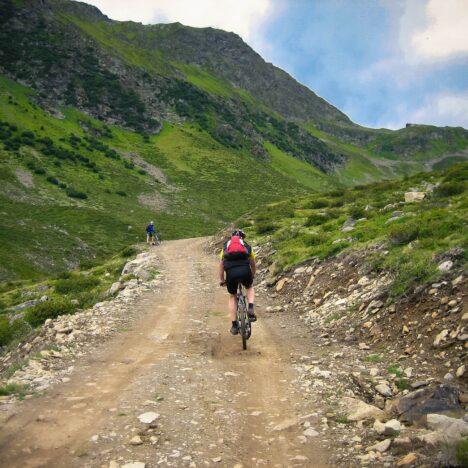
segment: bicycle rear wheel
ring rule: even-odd
[[[237,304],[237,314],[238,322],[240,326],[240,332],[242,340],[242,344],[243,350],[247,350],[247,339],[249,338],[248,333],[246,315],[247,317],[246,300],[240,285],[238,289]]]

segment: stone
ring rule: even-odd
[[[456,443],[468,435],[468,423],[462,419],[453,418],[440,414],[427,414],[427,425],[433,432],[417,437],[422,441],[431,445],[437,445],[442,443],[447,444],[454,444]]]
[[[310,427],[304,431],[303,434],[304,436],[309,437],[316,437],[320,434],[318,432],[313,429],[313,428]]]
[[[438,265],[438,270],[442,272],[446,272],[452,269],[453,265],[453,262],[450,260],[448,260],[443,262]]]
[[[364,350],[368,350],[371,348],[365,343],[361,342],[362,343],[359,343],[358,347],[360,348],[358,349]]]
[[[393,419],[389,421],[387,421],[384,425],[385,429],[384,431],[384,435],[394,435],[398,434],[401,430],[401,424],[397,419]]]
[[[421,421],[425,415],[433,413],[445,413],[460,414],[462,411],[459,401],[459,393],[458,389],[448,384],[443,384],[435,386],[422,388],[395,399],[389,402],[388,411],[397,415],[400,421],[412,424]]]
[[[381,395],[385,397],[390,397],[393,395],[392,391],[388,385],[383,383],[375,386],[375,390]]]
[[[130,462],[130,463],[123,464],[121,468],[145,468],[146,466],[147,465],[143,462]]]
[[[435,347],[439,346],[441,342],[445,340],[449,333],[448,329],[445,329],[436,335],[436,336],[434,340],[433,345]]]
[[[158,416],[161,416],[157,413],[153,412],[147,412],[138,416],[139,421],[146,424],[150,424],[160,417]]]
[[[116,294],[119,290],[121,290],[123,286],[121,282],[119,281],[113,283],[107,292],[108,295],[112,295]]]
[[[374,451],[382,453],[388,450],[391,444],[391,439],[388,438],[375,444],[371,446],[366,449],[368,451]]]
[[[451,373],[449,372],[444,375],[444,380],[446,381],[450,381],[454,380],[454,375]]]
[[[113,460],[109,462],[109,464],[108,468],[120,468],[120,467],[119,463]]]
[[[385,431],[385,424],[378,420],[375,420],[374,425],[373,423],[373,428],[378,434],[383,435]]]
[[[276,292],[280,292],[284,287],[287,281],[287,278],[281,278],[276,285]]]
[[[347,414],[347,419],[351,421],[359,421],[369,419],[378,419],[383,417],[384,413],[381,409],[357,399],[349,397],[343,397],[340,401],[340,405],[344,406]]]
[[[38,300],[30,300],[14,306],[11,309],[14,311],[20,311],[34,306],[38,304]]]
[[[143,443],[143,442],[140,436],[136,435],[130,439],[129,444],[135,446],[142,445]]]
[[[406,203],[419,202],[425,199],[426,193],[424,192],[412,191],[410,192],[406,192],[404,195],[405,201]]]
[[[398,466],[406,466],[411,465],[417,461],[418,457],[417,453],[411,452],[410,452],[398,460],[396,464]]]
[[[456,377],[461,378],[465,374],[466,366],[467,365],[462,365],[458,367],[456,373]]]
[[[286,419],[274,426],[272,430],[277,432],[285,430],[295,426],[299,423],[299,419],[296,417],[291,417],[293,418],[288,418]]]

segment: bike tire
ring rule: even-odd
[[[241,313],[241,333],[243,350],[246,350],[247,348],[247,330],[246,323],[245,310],[242,310]]]

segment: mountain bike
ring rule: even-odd
[[[250,337],[252,332],[251,323],[248,316],[248,310],[247,301],[242,284],[239,284],[237,294],[237,319],[239,331],[242,341],[243,350],[247,350],[247,341]]]

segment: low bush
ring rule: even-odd
[[[312,213],[307,219],[304,225],[308,227],[322,225],[330,219],[328,215],[325,213]]]
[[[57,293],[64,294],[77,293],[91,289],[100,284],[100,282],[97,278],[78,275],[74,275],[68,279],[58,280],[55,285],[55,289]]]
[[[137,251],[134,247],[127,247],[120,253],[121,257],[126,258],[136,255]]]
[[[402,245],[407,244],[413,240],[417,239],[419,232],[419,227],[417,223],[415,221],[399,224],[391,226],[388,230],[388,238],[392,244],[397,245]]]
[[[262,222],[257,224],[255,229],[256,229],[257,234],[265,234],[273,232],[276,230],[276,225],[270,222]]]
[[[363,207],[357,205],[353,205],[348,208],[348,213],[352,218],[356,220],[361,218],[365,217],[365,213],[366,214]]]
[[[69,197],[73,198],[82,199],[86,199],[89,197],[83,192],[81,192],[71,187],[69,187],[66,189],[66,193]]]
[[[323,243],[325,239],[323,235],[316,234],[310,233],[312,234],[308,234],[303,237],[303,242],[305,246],[314,246],[319,245]]]
[[[314,200],[310,200],[306,205],[305,208],[312,209],[318,209],[328,207],[330,203],[327,200],[323,199],[312,199]]]
[[[34,169],[34,173],[38,175],[44,175],[46,174],[46,170],[43,168],[39,167]]]
[[[59,185],[59,180],[56,178],[52,176],[48,176],[46,179],[46,180],[54,185]]]
[[[116,194],[120,196],[125,197],[127,196],[126,192],[119,190],[120,191],[116,191]]]
[[[26,335],[31,329],[29,325],[21,319],[14,320],[11,324],[7,316],[2,315],[0,318],[0,346],[5,346],[15,339],[18,339]]]
[[[466,182],[460,181],[446,181],[439,185],[434,191],[435,196],[442,197],[446,197],[458,195],[463,193],[466,189]]]
[[[68,301],[61,299],[43,302],[27,310],[24,318],[31,326],[36,327],[40,325],[50,318],[52,319],[61,315],[73,313],[76,307]]]

